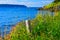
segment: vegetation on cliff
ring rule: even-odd
[[[60,0],[55,0],[55,1],[43,7],[47,9],[57,7],[55,6],[60,6]]]

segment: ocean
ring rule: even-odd
[[[36,15],[38,12],[38,10],[37,9],[32,7],[31,9],[31,7],[27,7],[23,5],[6,5],[8,4],[4,5],[6,4],[2,5],[1,3],[0,8],[0,35],[4,36],[4,31],[7,35],[11,30],[11,28],[19,22],[23,20],[29,20],[34,19]],[[6,31],[5,29],[6,27]]]

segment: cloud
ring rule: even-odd
[[[44,1],[46,2],[40,1],[42,2],[20,2],[17,4],[22,4],[27,6],[30,7],[35,7],[33,6],[37,7],[46,5],[50,3],[50,1]]]
[[[34,2],[30,0],[31,1],[27,0],[0,0],[0,4],[16,4],[21,5],[25,5],[29,7],[30,6],[37,6],[35,5],[39,6],[43,6],[50,3],[51,2],[53,1],[40,1],[42,0],[39,1],[37,0],[37,3],[36,0]]]

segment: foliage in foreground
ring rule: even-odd
[[[17,24],[13,29],[10,34],[11,37],[8,39],[13,40],[60,40],[60,15],[58,12],[59,15],[55,16],[54,14],[53,16],[48,14],[47,14],[43,16],[40,14],[37,15],[35,19],[31,20],[30,21],[31,26],[30,24],[31,28],[32,26],[32,32],[31,33],[27,33],[26,28],[24,21]],[[8,40],[7,38],[6,40]],[[8,36],[7,35],[7,37],[8,37]]]

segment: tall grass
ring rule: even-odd
[[[30,25],[32,28],[32,32],[31,33],[27,33],[26,28],[24,21],[19,23],[13,28],[12,29],[11,33],[9,34],[10,36],[11,37],[8,39],[12,40],[60,40],[60,11],[57,16],[53,15],[53,16],[49,14],[47,14],[43,16],[41,15],[43,14],[39,14],[36,16],[37,17],[32,20],[30,20],[30,24],[32,25]],[[7,38],[9,36],[5,37]],[[5,39],[7,40],[9,40],[7,39]]]

